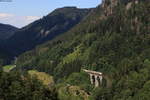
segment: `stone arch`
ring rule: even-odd
[[[95,76],[93,74],[92,77],[93,84],[95,84]]]
[[[101,81],[99,76],[98,78],[97,76],[98,84],[101,85]]]

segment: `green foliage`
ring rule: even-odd
[[[79,87],[77,86],[63,86],[65,87],[61,87],[58,92],[59,95],[58,95],[61,100],[90,100],[90,98],[88,94],[83,90]]]
[[[102,99],[106,100],[110,99],[112,96],[110,92],[112,91],[110,89],[96,88],[94,89],[93,90],[92,95],[94,99],[95,100],[104,100]]]
[[[20,74],[17,72],[12,72],[8,73],[0,72],[0,98],[3,100],[58,100],[57,97],[57,92],[56,94],[55,90],[50,90],[44,86],[38,81],[37,80],[32,78],[32,80],[30,77],[26,76],[24,76]]]
[[[89,83],[90,85],[89,81],[90,83],[89,78],[86,77],[90,77],[86,74],[84,73],[73,73],[67,78],[66,82],[69,84],[74,85],[80,85]]]
[[[15,68],[17,66],[15,65],[5,65],[7,66],[3,66],[3,71],[5,72],[9,72]]]
[[[43,85],[47,86],[51,88],[53,85],[54,87],[54,82],[53,77],[43,72],[39,72],[35,70],[29,70],[28,73],[32,78],[36,78],[43,83]]]

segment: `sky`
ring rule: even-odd
[[[102,0],[0,0],[0,23],[9,24],[13,25],[20,28],[34,21],[39,19],[53,11],[54,9],[63,7],[68,6],[75,6],[79,8],[91,8],[95,7],[102,2],[100,1]],[[12,1],[10,2],[3,2],[5,1]]]

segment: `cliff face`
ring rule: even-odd
[[[103,9],[105,13],[105,16],[108,16],[112,14],[113,12],[113,10],[117,5],[122,4],[126,5],[128,10],[130,7],[131,9],[132,4],[138,4],[138,3],[143,1],[141,0],[103,0],[101,6]]]

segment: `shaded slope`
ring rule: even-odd
[[[0,47],[0,66],[7,64],[11,63],[10,62],[10,59],[12,59],[11,54],[10,54],[4,50],[4,49]]]
[[[14,33],[19,29],[13,26],[4,24],[0,24],[0,40],[4,40],[7,39],[13,35],[14,35]]]
[[[14,36],[13,36],[6,41],[6,44],[7,48],[12,54],[17,55],[21,53],[31,49],[44,42],[52,39],[58,35],[63,33],[67,31],[77,24],[87,15],[90,10],[88,9],[79,9],[75,7],[63,7],[65,8],[61,8],[57,9],[48,15],[39,20],[38,20],[23,28],[16,32]]]

